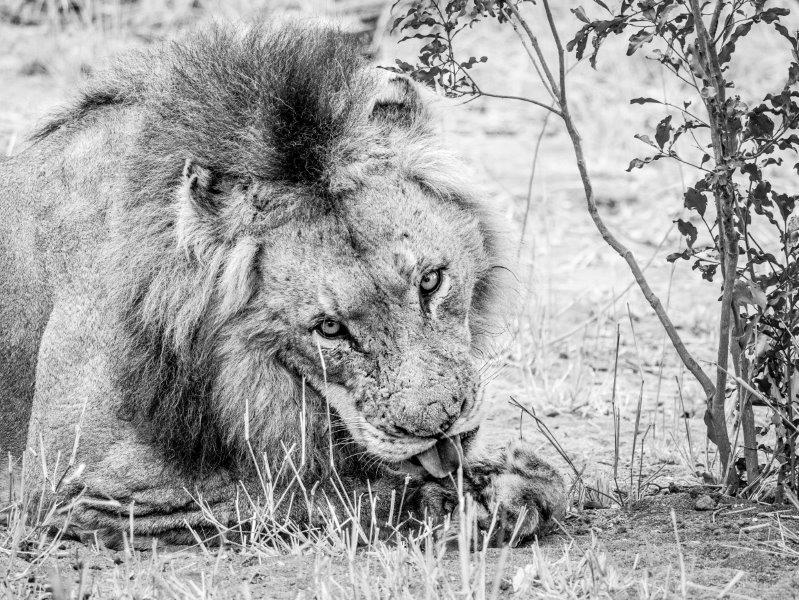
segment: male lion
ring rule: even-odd
[[[456,493],[453,473],[462,462],[464,486],[487,515],[500,510],[512,520],[522,515],[521,538],[534,535],[564,510],[565,496],[561,477],[520,441],[494,450],[474,440],[480,417],[476,360],[496,293],[500,263],[497,236],[459,165],[438,144],[425,103],[412,82],[365,66],[352,42],[335,29],[289,25],[240,34],[220,29],[127,60],[89,86],[74,105],[40,129],[24,152],[2,163],[0,177],[0,450],[17,457],[28,447],[23,476],[29,489],[49,489],[57,501],[75,501],[70,524],[118,543],[122,530],[172,541],[191,539],[185,525],[202,529],[210,515],[223,524],[241,518],[243,491],[252,499],[264,496],[261,482],[287,454],[292,463],[274,483],[275,498],[292,486],[307,499],[281,503],[288,517],[314,522],[319,510],[344,510],[346,499],[370,492],[381,520],[391,511],[391,489],[403,494],[403,515],[442,517]]]

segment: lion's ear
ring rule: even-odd
[[[213,192],[214,176],[210,170],[198,164],[191,159],[187,159],[184,165],[181,188],[181,194],[185,200],[193,204],[198,210],[215,210],[217,202]]]
[[[218,274],[213,278],[221,294],[222,302],[220,309],[222,313],[234,313],[245,305],[254,292],[256,284],[255,260],[260,250],[257,240],[246,232],[246,227],[257,210],[248,194],[216,176],[208,169],[188,159],[184,166],[181,184],[178,191],[175,228],[178,248],[185,252],[187,256],[196,258],[201,267],[214,270]]]
[[[371,119],[394,123],[408,125],[412,123],[422,110],[422,102],[416,86],[408,77],[393,74],[383,81],[374,102],[371,115]]]
[[[176,229],[177,242],[180,248],[199,257],[204,255],[212,247],[220,229],[219,217],[223,202],[220,192],[217,188],[214,174],[208,169],[189,159],[184,165],[181,183],[177,192]]]

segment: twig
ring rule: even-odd
[[[618,474],[618,469],[620,442],[620,415],[616,403],[618,364],[620,341],[620,326],[617,322],[617,331],[614,358],[613,382],[612,387],[611,405],[613,414],[614,438],[614,461],[613,466],[614,482],[617,482]]]
[[[544,73],[545,81],[545,85],[548,83],[552,91],[562,104],[563,98],[562,94],[552,74],[546,61],[537,38],[526,21],[521,15],[512,1],[505,1],[504,4],[517,20],[524,30],[535,52]]]
[[[534,410],[528,408],[523,405],[513,397],[511,395],[510,400],[511,404],[515,406],[533,418],[537,426],[541,432],[558,452],[571,468],[577,477],[581,479],[581,473],[576,467],[571,459],[551,432],[546,424],[537,417]]]
[[[554,102],[558,102],[558,99],[550,88],[548,83],[542,71],[538,60],[528,46],[521,32],[520,32],[516,23],[513,19],[508,19],[514,31],[519,38],[532,65],[538,76],[541,83]]]
[[[535,143],[528,186],[526,201],[519,246],[520,251],[525,238],[532,200],[533,190],[533,186],[539,154],[541,144],[552,112],[548,112],[545,117]]]
[[[551,32],[556,45],[558,56],[559,78],[559,84],[560,96],[562,104],[566,104],[566,76],[564,55],[564,51],[557,28],[554,21],[550,6],[549,1],[545,0],[543,4]]]
[[[485,92],[477,86],[476,89],[478,95],[490,98],[514,100],[526,102],[545,109],[550,112],[558,116],[562,116],[558,110],[552,106],[534,99],[532,99],[525,97],[511,95],[497,94]]]
[[[716,4],[714,10],[711,20],[710,31],[710,35],[714,40],[716,35],[720,16],[722,11],[725,4],[725,0],[716,0]]]
[[[671,507],[670,513],[678,551],[680,570],[681,594],[682,598],[687,598],[687,582],[684,557],[679,536],[675,511]]]

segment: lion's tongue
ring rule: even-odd
[[[439,441],[432,447],[416,456],[417,459],[425,469],[436,478],[441,478],[445,477],[457,469],[460,463],[461,446],[460,439],[458,436],[451,438],[445,438]]]

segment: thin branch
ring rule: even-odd
[[[550,5],[548,0],[544,0],[543,4],[552,36],[556,46],[558,58],[560,96],[562,103],[566,103],[566,90],[565,86],[566,82],[565,57],[564,50],[551,10]]]
[[[478,95],[491,98],[515,100],[526,102],[535,105],[548,111],[562,118],[562,113],[552,106],[536,100],[519,96],[499,94],[495,94],[482,91],[479,87],[475,86],[475,90]]]
[[[558,102],[559,99],[554,94],[541,70],[538,60],[526,42],[516,23],[512,18],[508,20],[526,52],[531,63],[538,76],[540,81],[545,89],[552,99],[553,101]]]
[[[715,39],[716,34],[721,13],[725,4],[725,0],[717,0],[714,10],[712,18],[709,32],[711,37]]]
[[[661,102],[662,105],[673,108],[687,115],[705,127],[709,127],[708,123],[707,123],[699,117],[694,114],[686,109],[677,105],[675,105],[669,102]]]
[[[711,380],[685,346],[659,299],[650,286],[633,254],[609,229],[599,213],[586,163],[579,133],[569,111],[568,100],[564,93],[559,91],[561,115],[572,143],[578,169],[584,190],[588,211],[603,240],[625,260],[644,296],[658,317],[677,353],[687,368],[701,385],[707,397],[713,397],[716,389]],[[554,90],[561,90],[565,88],[565,57],[550,8],[548,0],[542,0],[558,51],[560,86],[554,79],[545,61],[542,66]],[[526,22],[511,3],[506,4],[528,34],[534,47],[540,52],[537,41]]]
[[[582,148],[581,140],[569,112],[565,109],[563,118],[573,144],[578,168],[583,185],[588,209],[590,215],[602,237],[626,262],[644,296],[658,317],[677,353],[686,367],[701,385],[707,397],[712,398],[715,394],[716,389],[708,376],[686,348],[664,308],[660,300],[650,287],[632,252],[612,234],[604,222],[598,211]]]
[[[555,95],[562,101],[562,96],[560,91],[544,56],[537,38],[526,21],[521,15],[512,0],[507,0],[503,3],[510,11],[517,20],[524,30],[534,50],[544,72],[545,77]]]
[[[525,239],[532,200],[533,187],[541,144],[552,112],[548,112],[545,117],[535,143],[526,199],[522,228],[518,251],[521,252],[522,245]]]

